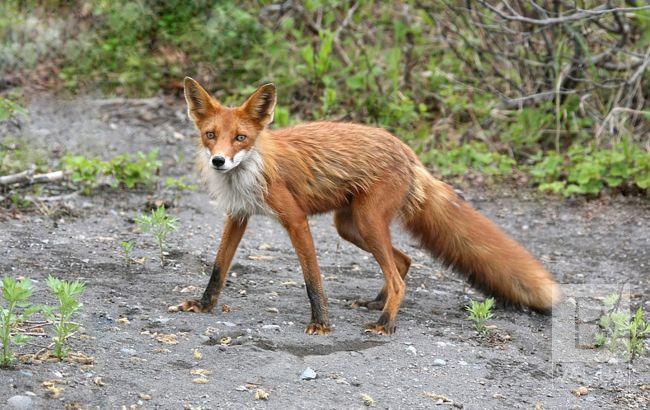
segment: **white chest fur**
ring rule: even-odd
[[[200,152],[197,159],[201,176],[211,197],[220,209],[235,217],[240,216],[248,216],[258,214],[273,214],[264,201],[264,194],[266,190],[266,182],[263,172],[263,161],[258,151],[254,148],[247,152],[237,167],[226,173],[221,173],[212,168],[209,162],[209,158],[204,152]]]

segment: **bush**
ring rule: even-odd
[[[607,150],[625,138],[640,151],[648,152],[647,137],[650,133],[650,98],[649,91],[650,71],[641,69],[650,41],[650,10],[635,10],[640,1],[615,1],[606,4],[593,0],[580,3],[580,9],[626,6],[626,10],[582,14],[574,2],[549,1],[505,3],[497,1],[379,2],[372,1],[353,3],[325,0],[294,2],[213,1],[93,0],[85,2],[27,2],[11,0],[0,5],[0,61],[0,74],[17,82],[39,73],[37,67],[45,65],[59,76],[48,83],[76,92],[99,89],[105,92],[146,97],[163,91],[180,94],[182,76],[193,75],[226,104],[238,104],[262,82],[275,81],[279,89],[275,121],[278,127],[295,122],[325,118],[376,124],[387,128],[420,151],[423,159],[451,177],[472,169],[493,175],[506,174],[513,163],[522,171],[554,154],[566,159],[557,164],[575,164],[576,170],[561,169],[557,178],[533,176],[534,183],[563,194],[594,194],[597,190],[612,186],[613,180],[590,181],[593,175],[616,179],[609,171],[595,172],[587,162],[577,162],[572,146],[586,146],[594,153]],[[618,186],[629,185],[645,193],[642,170],[629,173]],[[598,158],[596,168],[613,169],[616,159]]]
[[[614,145],[611,149],[600,149],[590,146],[573,145],[565,154],[551,152],[544,156],[541,160],[531,167],[530,172],[535,183],[539,184],[539,189],[543,191],[549,191],[567,196],[574,194],[598,195],[605,188],[624,190],[628,189],[647,190],[650,186],[650,153],[632,144],[626,139],[622,143]]]

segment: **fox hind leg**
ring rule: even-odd
[[[370,253],[374,256],[384,275],[385,301],[378,321],[370,324],[365,327],[366,332],[388,335],[394,333],[396,326],[396,319],[398,311],[405,294],[405,284],[397,266],[391,241],[390,226],[393,217],[402,204],[403,199],[407,190],[399,191],[399,181],[393,181],[389,179],[376,184],[366,193],[355,197],[350,204],[351,215],[360,237]]]
[[[354,222],[350,208],[345,208],[335,212],[334,217],[334,221],[337,231],[342,238],[358,247],[366,252],[370,252],[368,245],[361,236]],[[352,307],[365,307],[371,310],[382,310],[386,301],[387,289],[385,284],[375,298],[370,300],[358,300],[352,303]],[[396,266],[403,281],[408,272],[411,262],[411,258],[397,248],[392,247],[393,254]]]

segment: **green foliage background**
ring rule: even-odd
[[[646,101],[631,121],[618,121],[615,130],[603,126],[615,104],[600,92],[598,110],[584,110],[587,86],[564,98],[515,108],[503,106],[503,95],[497,95],[491,85],[504,79],[482,76],[481,55],[466,47],[455,53],[442,39],[446,33],[441,21],[449,16],[451,2],[310,0],[302,2],[177,0],[163,1],[150,0],[26,1],[9,0],[0,4],[0,74],[8,85],[28,87],[37,84],[61,92],[142,97],[163,93],[179,94],[183,76],[192,75],[226,104],[238,104],[261,83],[274,81],[279,90],[274,126],[284,126],[304,120],[331,119],[382,125],[409,143],[438,173],[451,178],[476,173],[493,178],[524,176],[543,189],[561,194],[597,194],[605,189],[647,193],[650,176],[650,107]],[[628,22],[637,34],[630,47],[641,53],[650,47],[650,10],[630,13]],[[554,71],[570,58],[567,36],[555,35]],[[503,75],[518,84],[536,80],[523,77],[512,65],[503,64]],[[454,21],[467,44],[480,41],[471,30]],[[607,81],[610,72],[595,67],[584,67],[592,77]],[[586,50],[598,52],[599,40],[586,38]],[[582,1],[581,8],[595,7],[600,2]],[[646,71],[641,79],[649,90],[650,74]],[[565,28],[569,34],[577,31],[579,22]],[[496,15],[484,12],[493,23]],[[649,91],[640,91],[650,99]]]

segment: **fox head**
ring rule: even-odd
[[[206,159],[215,170],[222,173],[227,173],[233,170],[248,158],[255,147],[255,141],[266,126],[272,122],[276,99],[276,93],[274,84],[267,84],[260,87],[239,107],[226,107],[210,96],[202,86],[190,77],[185,77],[184,82],[184,93],[188,108],[188,114],[194,123],[200,134],[201,142],[206,154]]]

